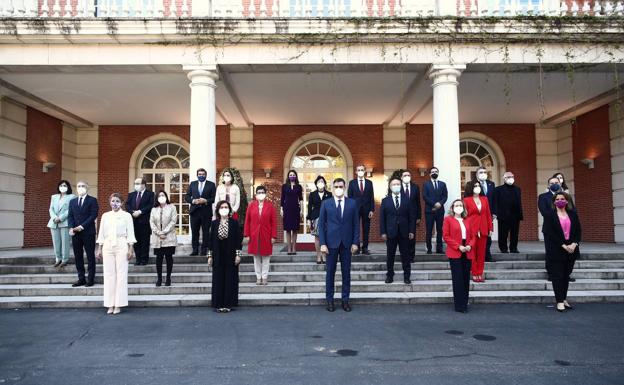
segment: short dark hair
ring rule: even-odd
[[[429,173],[431,173],[434,169],[438,171],[439,173],[439,169],[436,167],[434,166],[429,169]]]
[[[478,172],[481,170],[487,171],[487,168],[484,166],[480,166],[475,170]]]
[[[206,169],[202,168],[198,168],[196,172],[196,175],[200,173],[198,172],[203,172],[207,174],[207,173]]]
[[[549,185],[551,180],[556,179],[557,179],[557,184],[559,181],[557,177],[553,175],[554,176],[549,177],[547,180],[547,185]]]
[[[67,190],[66,194],[72,194],[72,188],[70,182],[66,180],[60,180],[57,185],[57,193],[60,193],[59,188],[61,185],[62,184],[66,184],[67,186]]]
[[[474,187],[478,186],[481,187],[480,183],[477,181],[473,180],[466,182],[464,193],[464,197],[469,197],[473,196],[473,191]],[[485,196],[483,189],[481,189],[480,196]]]
[[[337,183],[343,183],[346,187],[346,183],[345,179],[338,177],[340,178],[335,178],[332,183],[332,185],[335,185]]]
[[[287,172],[286,177],[285,184],[287,184],[290,182],[289,179],[289,175],[290,173],[294,173],[295,175],[295,184],[298,185],[300,184],[298,177],[298,173],[293,169],[291,169]]]
[[[139,179],[140,179],[140,184],[145,185],[147,184],[145,178],[141,177],[142,178],[137,178],[134,180]]]
[[[322,175],[318,175],[315,180],[314,183],[315,187],[316,185],[320,179],[321,180],[326,184],[324,185],[327,185],[327,181],[326,180]]]
[[[229,202],[225,200],[221,200],[223,201],[220,201],[216,204],[215,209],[218,212],[216,213],[217,215],[219,210],[222,204],[227,204],[229,210],[229,214],[227,214],[231,217],[233,212],[232,208]],[[218,216],[217,217],[218,219]]]
[[[408,169],[402,169],[404,170],[400,170],[400,174],[402,178],[403,174],[408,173],[409,173],[411,177],[411,171]]]
[[[158,191],[155,196],[155,200],[154,207],[159,207],[160,203],[158,202],[158,198],[161,192],[162,193],[165,195],[166,200],[166,204],[170,204],[170,201],[168,195],[165,190],[164,192],[162,189]]]
[[[260,191],[264,191],[266,194],[266,190],[267,191],[265,186],[264,185],[260,185],[255,188],[255,192],[258,193]]]

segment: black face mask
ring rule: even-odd
[[[431,178],[435,180],[436,179],[438,178],[438,174],[436,173],[432,174],[431,173]]]

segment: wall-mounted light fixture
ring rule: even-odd
[[[423,167],[419,168],[418,169],[419,173],[421,177],[424,177],[426,174],[428,170],[427,168],[421,168]]]
[[[588,169],[593,169],[595,164],[595,162],[594,158],[585,158],[580,160],[580,162],[586,166],[587,166]]]
[[[372,176],[374,169],[375,168],[367,168],[366,171],[367,172],[367,176],[368,178],[372,177]]]
[[[55,167],[56,165],[55,163],[51,162],[43,162],[42,167],[42,172],[45,173],[49,172],[50,169]]]
[[[272,170],[271,168],[265,168],[267,169],[263,169],[264,174],[265,172],[265,177],[267,178],[271,178]]]

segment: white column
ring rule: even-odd
[[[465,69],[465,65],[433,64],[429,71],[429,76],[432,80],[433,96],[433,153],[434,161],[433,165],[440,170],[439,178],[447,184],[448,194],[448,200],[445,208],[449,207],[452,201],[462,197],[462,191],[460,173],[459,130],[457,80],[461,73]]]
[[[215,182],[216,178],[216,114],[215,95],[216,83],[218,76],[216,65],[194,65],[190,66],[184,66],[184,70],[190,71],[187,75],[190,81],[191,95],[190,130],[190,175],[193,176],[198,168],[205,168],[207,171],[207,179],[211,181]]]

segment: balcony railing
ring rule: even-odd
[[[0,0],[0,17],[9,18],[184,18],[193,17],[234,18],[354,18],[381,17],[437,17],[452,16],[473,18],[488,17],[544,16],[556,17],[561,16],[624,16],[624,0],[195,0],[194,4],[192,0]]]

